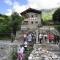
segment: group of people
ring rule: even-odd
[[[39,43],[47,42],[47,34],[45,34],[39,33],[38,36]]]
[[[40,33],[38,37],[39,37],[39,42],[42,43],[44,42],[49,43],[56,43],[54,44],[59,43],[59,41],[60,37],[51,33],[45,34]]]
[[[32,40],[33,42],[32,37],[33,35],[30,33],[26,34],[26,32],[23,36],[23,44],[18,46],[17,51],[18,56],[17,60],[25,60],[25,51],[29,50],[28,49],[28,46],[33,46]]]
[[[29,46],[30,46],[35,43],[36,43],[36,33],[35,33],[29,32],[31,33],[24,34],[24,42],[27,42]]]
[[[24,52],[27,51],[28,46],[34,46],[32,45],[36,43],[36,33],[30,33],[26,34],[26,32],[23,36],[23,45],[20,45],[18,49],[18,60],[25,60],[25,56]],[[53,43],[59,42],[59,37],[51,33],[46,34],[40,33],[38,35],[38,39],[39,43],[48,42],[46,43],[55,42]]]

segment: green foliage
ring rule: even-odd
[[[27,51],[25,51],[26,56],[25,57],[26,60],[28,60],[28,58],[33,49],[33,46],[29,46],[27,49]]]
[[[19,29],[23,19],[20,15],[19,17],[19,14],[15,12],[13,13],[12,13],[11,17],[10,26],[12,29],[13,34],[15,35],[17,30]]]
[[[11,32],[11,28],[14,28],[15,26],[16,31],[19,27],[19,25],[21,25],[23,18],[22,17],[18,15],[19,14],[15,12],[10,16],[8,16],[0,14],[0,33],[9,32]]]
[[[11,56],[12,54],[12,60],[17,60],[17,53],[16,52],[12,52]]]
[[[54,12],[53,16],[53,20],[55,24],[60,24],[60,8],[59,8]]]
[[[60,25],[55,25],[57,26],[53,26],[60,32]]]
[[[9,17],[4,15],[1,15],[0,18],[0,33],[7,32],[11,31],[9,29]]]
[[[50,12],[42,12],[42,17],[43,21],[53,20],[52,19],[52,17],[53,11],[48,11]]]
[[[25,51],[25,60],[28,60],[28,58],[33,49],[33,46],[29,46],[27,49],[27,51]],[[12,60],[17,60],[17,52],[15,51],[13,51],[11,55],[12,57],[11,56]]]
[[[0,40],[11,40],[11,38],[10,34],[6,34],[2,33],[4,34],[0,34]]]
[[[0,14],[0,36],[4,36],[5,37],[4,35],[6,34],[7,36],[8,34],[11,35],[11,32],[15,34],[17,33],[15,32],[19,29],[20,29],[21,24],[23,19],[23,17],[19,16],[19,14],[15,12],[14,13],[13,12],[11,16],[8,16]]]
[[[13,48],[13,50],[11,54],[11,59],[13,60],[17,60],[17,46],[16,44]]]

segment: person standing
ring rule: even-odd
[[[17,52],[18,56],[17,59],[19,60],[23,60],[24,52],[24,48],[21,44],[20,47],[19,46]]]
[[[43,36],[40,32],[39,37],[39,42],[42,43]]]
[[[44,39],[44,42],[47,43],[47,36],[48,38],[47,34],[45,34],[43,35]]]
[[[30,34],[28,34],[27,38],[29,46],[30,45],[32,44],[32,35]]]
[[[24,45],[25,51],[27,51],[28,43],[27,41],[24,41]]]
[[[36,43],[36,34],[34,33],[32,33],[32,40],[33,44]]]
[[[53,42],[54,40],[54,35],[51,33],[49,33],[48,36],[49,42]]]
[[[27,38],[27,34],[24,34],[24,42]]]

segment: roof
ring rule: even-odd
[[[29,12],[33,12],[36,13],[41,14],[41,12],[42,11],[38,10],[32,8],[28,8],[28,9],[22,12],[21,15],[25,14]]]

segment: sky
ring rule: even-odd
[[[29,8],[32,8],[40,10],[41,9],[50,9],[60,7],[60,0],[0,0],[0,13],[8,15],[12,15],[11,14],[14,10],[15,12],[20,13],[25,10]]]

